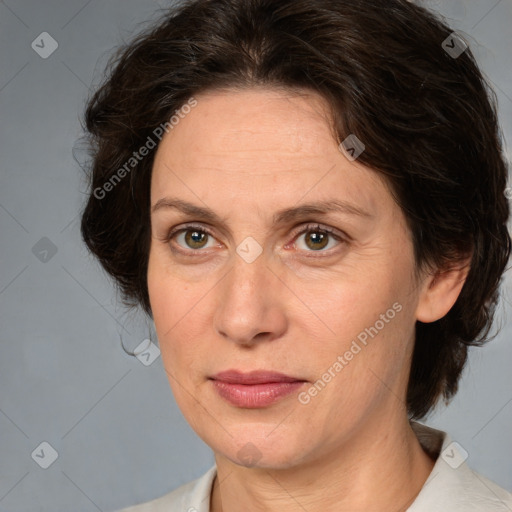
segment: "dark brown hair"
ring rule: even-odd
[[[417,267],[458,263],[463,255],[472,254],[470,271],[457,302],[444,318],[429,324],[418,322],[407,399],[410,418],[423,418],[442,394],[447,401],[455,392],[470,347],[487,340],[498,296],[498,286],[510,252],[510,239],[506,224],[510,210],[505,194],[507,169],[503,157],[496,111],[496,97],[482,76],[469,48],[456,56],[448,52],[444,42],[453,32],[440,17],[404,0],[194,0],[164,14],[158,23],[116,52],[103,83],[88,102],[85,119],[91,151],[90,192],[82,215],[81,232],[86,245],[116,282],[127,305],[140,305],[151,316],[146,277],[150,238],[149,192],[154,150],[136,162],[130,160],[185,102],[200,92],[222,88],[277,87],[316,91],[326,100],[332,113],[333,129],[339,143],[352,133],[367,146],[357,161],[384,175],[411,228]],[[450,48],[460,40],[448,40]]]

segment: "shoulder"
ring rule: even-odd
[[[432,454],[436,460],[434,467],[432,471],[417,497],[409,508],[407,512],[430,512],[434,510],[442,510],[448,512],[512,512],[512,494],[487,478],[473,470],[466,462],[468,454],[460,444],[451,440],[450,436],[444,432],[417,423],[412,425],[417,436],[424,449]]]
[[[168,512],[171,510],[179,510],[182,512],[209,512],[209,506],[212,483],[216,475],[216,466],[212,466],[206,473],[196,480],[187,483],[167,494],[151,501],[119,510],[116,512]]]

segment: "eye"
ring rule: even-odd
[[[211,233],[203,227],[189,225],[170,233],[168,238],[169,240],[175,239],[177,243],[181,248],[196,251],[215,246],[214,241],[215,240]],[[212,244],[208,245],[209,241]]]
[[[332,229],[315,224],[309,224],[294,236],[292,244],[299,247],[298,249],[308,252],[326,252],[334,246],[338,245],[344,241],[343,236],[333,231]],[[203,252],[202,250],[217,246],[216,240],[209,230],[202,226],[190,225],[186,225],[169,233],[165,241],[168,242],[174,241],[181,251],[190,253],[195,252]],[[302,239],[303,237],[303,243],[296,243]]]
[[[302,247],[298,247],[299,249],[308,251],[309,252],[327,252],[323,249],[331,249],[334,244],[334,246],[343,241],[342,237],[329,228],[323,227],[319,225],[308,225],[306,228],[299,232],[297,237],[293,240],[299,240],[303,238],[303,242]],[[329,244],[336,241],[338,243]],[[300,245],[296,241],[295,245]]]

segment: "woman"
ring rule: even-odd
[[[428,11],[402,0],[194,0],[182,5],[120,52],[106,81],[91,99],[85,116],[93,150],[90,194],[82,216],[82,238],[119,285],[127,304],[140,305],[155,323],[163,361],[176,401],[192,428],[214,451],[216,464],[202,478],[153,501],[124,510],[132,512],[171,510],[208,512],[261,511],[490,511],[512,510],[512,495],[467,467],[465,451],[444,433],[417,423],[443,396],[447,401],[456,391],[469,346],[484,342],[489,332],[499,285],[510,251],[506,178],[493,99],[465,42]]]

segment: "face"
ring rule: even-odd
[[[243,91],[210,92],[196,97],[197,105],[162,139],[155,158],[151,186],[151,220],[152,236],[148,273],[150,302],[164,365],[177,403],[193,429],[219,455],[239,464],[281,468],[309,462],[343,448],[357,434],[405,414],[404,405],[420,288],[414,277],[415,269],[411,236],[401,211],[379,174],[346,157],[333,138],[323,100],[312,93],[252,89]]]

